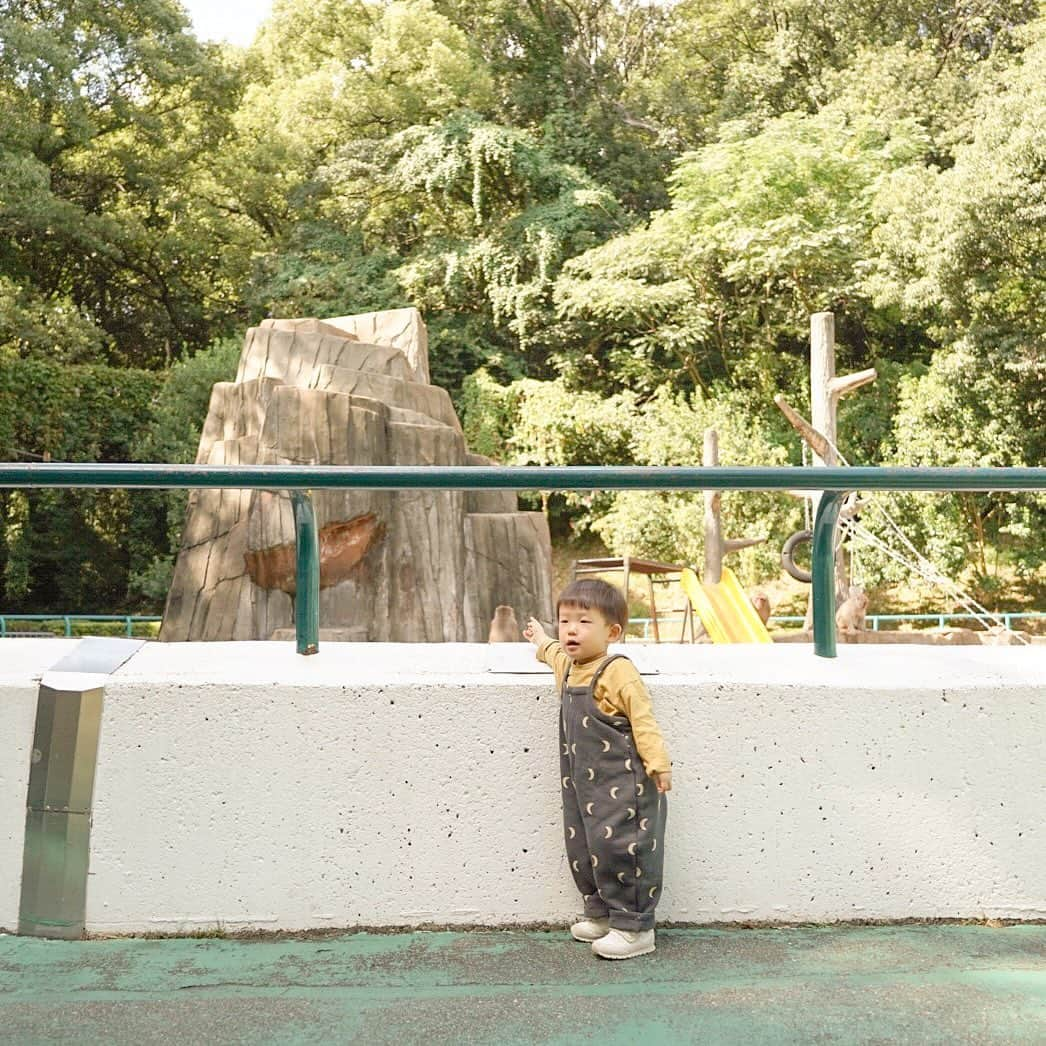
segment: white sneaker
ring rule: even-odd
[[[570,932],[574,939],[585,943],[597,941],[607,935],[609,931],[609,918],[585,918],[571,925]]]
[[[606,935],[593,942],[592,951],[598,956],[608,959],[626,959],[650,953],[655,950],[655,930],[639,931],[631,931],[612,929]]]

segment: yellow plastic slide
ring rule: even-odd
[[[700,582],[694,571],[688,568],[682,571],[680,581],[684,592],[714,643],[772,643],[771,639],[762,621],[732,571],[724,567],[722,571],[722,580],[717,584],[705,584]]]

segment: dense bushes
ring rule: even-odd
[[[122,612],[136,609],[155,610],[162,606],[173,549],[177,549],[185,501],[185,492],[134,492],[123,490],[0,490],[0,604],[7,612]],[[63,365],[32,359],[0,363],[0,456],[11,460],[47,460],[68,462],[193,461],[213,382],[233,378],[238,351],[233,343],[223,343],[162,373],[94,365]]]

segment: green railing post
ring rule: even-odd
[[[831,492],[827,491],[821,495],[815,518],[812,543],[812,583],[814,650],[816,655],[831,658],[836,657],[835,596],[835,568],[834,539],[839,515],[847,493],[842,491]]]
[[[296,537],[296,574],[295,619],[297,653],[305,655],[318,653],[320,569],[318,532],[314,508],[308,491],[291,491],[294,513]]]

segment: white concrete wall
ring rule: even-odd
[[[96,782],[87,922],[95,933],[438,923],[504,924],[567,920],[578,906],[561,848],[555,697],[550,677],[524,646],[325,644],[317,657],[298,657],[289,643],[150,644],[113,675],[108,683]],[[674,762],[661,919],[690,922],[957,917],[1046,918],[1046,649],[843,646],[837,660],[818,659],[807,646],[775,647],[630,647],[650,686]],[[33,707],[24,682],[0,682],[0,925],[14,926]],[[489,672],[491,662],[515,671]]]

